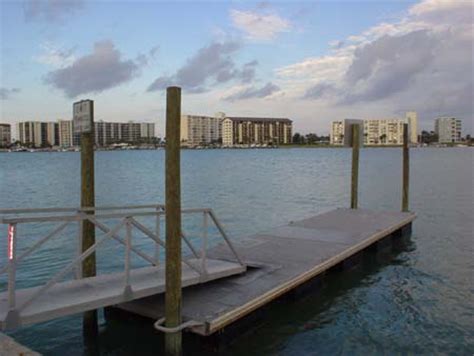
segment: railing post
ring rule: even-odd
[[[8,224],[8,245],[7,249],[8,267],[8,313],[5,322],[9,328],[14,328],[18,326],[19,322],[19,317],[18,312],[16,309],[16,246],[16,224]]]
[[[409,169],[409,157],[408,134],[408,125],[409,124],[405,123],[403,133],[403,161],[402,166],[403,164],[402,170],[403,168],[402,177],[402,212],[409,212],[409,174],[410,176]]]
[[[15,309],[16,305],[16,294],[15,290],[16,274],[16,224],[8,224],[8,261],[9,265],[8,282],[8,300],[9,310]]]
[[[78,224],[77,245],[77,257],[81,255],[82,254],[83,244],[83,228],[82,230],[83,224],[83,219],[82,221],[83,216],[81,212],[79,210],[78,213],[79,217],[80,215],[80,219],[78,220]],[[81,279],[82,277],[82,263],[81,263],[76,266],[75,271],[76,279]]]
[[[131,259],[132,237],[132,225],[129,217],[126,217],[126,233],[125,256],[125,281],[124,294],[127,299],[131,298],[132,290],[130,284],[130,269]]]
[[[360,136],[360,128],[359,124],[352,124],[352,159],[351,182],[351,209],[358,209],[358,186],[359,164],[359,150],[360,144],[359,140]]]
[[[166,191],[166,204],[165,208],[166,226],[166,281],[165,304],[165,323],[166,327],[171,328],[178,327],[181,323],[181,302],[182,298],[181,283],[181,264],[182,260],[181,253],[181,208],[180,185],[180,134],[181,100],[181,89],[178,87],[167,87],[167,94],[166,121],[166,177],[165,181]],[[181,331],[165,334],[165,354],[175,356],[182,354],[182,336]]]
[[[201,261],[201,268],[202,278],[205,278],[207,274],[207,257],[206,255],[207,251],[208,229],[208,215],[207,211],[204,211],[203,216],[203,229],[202,234],[203,232],[202,240]]]
[[[156,208],[157,213],[156,220],[156,224],[155,233],[157,238],[159,239],[160,237],[160,217],[161,219],[160,207]],[[159,264],[160,246],[157,241],[156,243],[155,241],[155,266],[158,266]]]

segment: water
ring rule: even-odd
[[[473,355],[474,351],[474,325],[473,150],[468,148],[438,149],[411,149],[411,209],[419,215],[413,226],[412,242],[408,249],[384,264],[375,263],[355,272],[338,276],[321,293],[294,304],[279,305],[264,323],[250,333],[243,336],[224,353],[239,355],[288,355],[396,353]],[[236,238],[341,206],[347,206],[349,201],[350,151],[345,149],[280,149],[276,150],[185,150],[182,155],[182,198],[184,207],[212,207],[231,236]],[[19,153],[15,154],[0,154],[0,207],[39,207],[78,206],[80,192],[79,153]],[[96,205],[118,205],[155,203],[164,201],[164,151],[124,151],[120,152],[98,152],[96,156]],[[361,150],[360,185],[360,207],[375,209],[400,209],[401,150],[380,148]],[[72,316],[9,332],[17,340],[38,351],[50,355],[78,355],[83,353],[80,316]],[[101,319],[100,351],[106,355],[153,354],[158,342],[148,325],[106,323]],[[67,241],[59,240],[30,261],[20,276],[24,284],[40,281],[61,265],[73,251]],[[0,241],[1,265],[5,262],[5,238]],[[34,238],[34,234],[25,228],[22,236]],[[5,291],[5,277],[0,278],[0,288]]]

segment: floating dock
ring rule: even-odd
[[[243,318],[281,296],[316,278],[332,267],[350,260],[360,252],[391,236],[402,236],[411,232],[411,223],[416,217],[414,213],[404,212],[383,212],[360,209],[337,209],[326,213],[284,225],[240,240],[233,245],[248,268],[246,273],[183,289],[182,313],[184,322],[190,322],[193,326],[187,329],[203,336],[210,335]],[[164,317],[164,294],[160,294],[116,305],[119,309],[156,320]],[[210,258],[235,262],[235,256],[223,245],[219,245],[207,251]]]

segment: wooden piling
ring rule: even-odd
[[[409,212],[409,157],[408,134],[408,125],[409,124],[405,123],[403,133],[403,156],[402,171],[403,169],[402,176],[402,206],[401,208],[402,212]]]
[[[352,160],[351,183],[351,209],[358,209],[358,186],[359,164],[360,137],[360,124],[352,124]]]
[[[181,301],[182,297],[181,284],[181,209],[180,186],[180,131],[181,109],[181,89],[178,87],[167,87],[167,94],[166,121],[166,175],[165,179],[166,189],[165,205],[166,219],[166,281],[165,304],[165,326],[170,328],[179,326],[181,323]],[[182,336],[181,331],[172,333],[166,333],[165,338],[165,354],[174,356],[182,354]]]
[[[91,132],[85,132],[81,133],[81,207],[95,207],[95,189],[94,156],[94,114],[93,103],[92,100],[90,105],[91,125]],[[83,313],[83,334],[85,339],[95,339],[98,334],[98,326],[97,311],[93,310]],[[82,252],[86,251],[89,247],[95,244],[95,226],[89,221],[82,221]],[[82,278],[91,277],[96,276],[96,257],[95,252],[83,261],[82,268]],[[93,211],[88,211],[87,214],[93,214]]]

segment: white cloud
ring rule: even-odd
[[[350,36],[341,42],[347,45],[337,46],[335,40],[328,55],[307,58],[299,62],[277,69],[276,73],[278,80],[274,82],[281,87],[286,96],[302,103],[308,101],[323,111],[344,112],[344,108],[350,110],[350,116],[356,116],[370,108],[375,112],[385,111],[387,116],[397,114],[406,109],[414,109],[420,112],[422,118],[430,122],[437,115],[448,114],[471,120],[473,113],[472,103],[473,83],[473,3],[464,1],[451,2],[434,0],[427,0],[411,7],[405,16],[392,23],[384,22],[372,27],[361,33]]]
[[[230,13],[231,18],[234,25],[236,27],[245,33],[248,38],[254,40],[272,40],[280,33],[289,31],[291,28],[291,23],[285,19],[276,14],[260,14],[256,12],[248,11],[242,11],[233,9]]]
[[[45,42],[41,46],[42,53],[38,56],[34,58],[37,62],[51,66],[55,68],[63,68],[68,66],[72,64],[76,59],[73,53],[73,49],[62,49],[49,42]]]

